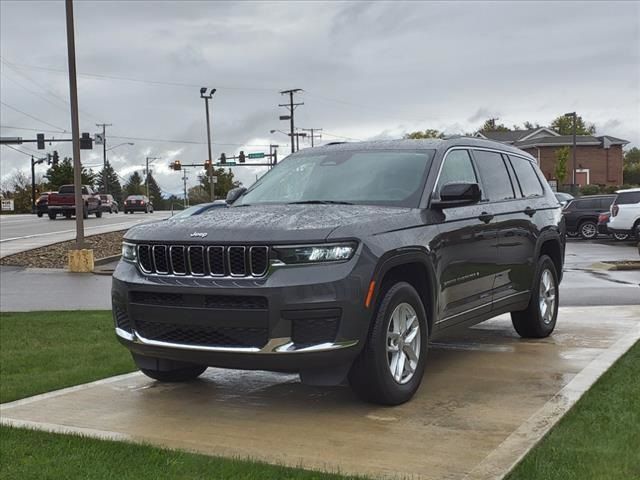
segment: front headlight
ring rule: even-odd
[[[131,262],[135,262],[137,258],[137,256],[136,245],[134,244],[123,242],[122,247],[122,257],[123,259]]]
[[[345,243],[321,245],[313,245],[288,247],[284,246],[276,248],[278,259],[285,264],[299,264],[329,262],[342,261],[349,260],[354,254],[358,244],[354,242],[345,242]]]

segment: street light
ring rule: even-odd
[[[146,195],[148,199],[149,197],[149,185],[148,181],[149,171],[149,164],[154,162],[155,161],[160,159],[160,157],[146,157],[146,175],[145,179],[146,187]]]
[[[577,194],[576,175],[576,143],[577,119],[577,115],[575,111],[573,112],[565,113],[564,116],[568,117],[572,117],[572,133],[573,137],[572,148],[572,194]]]
[[[107,152],[114,149],[119,147],[122,146],[127,145],[131,146],[136,145],[132,142],[125,142],[109,148],[106,150]]]
[[[212,98],[216,91],[215,87],[211,89],[209,95],[206,94],[207,88],[203,86],[200,90],[200,98],[204,98],[205,102],[206,115],[207,133],[208,155],[208,172],[210,191],[210,198],[213,203],[215,198],[214,191],[214,185],[213,181],[211,143],[210,117],[209,114],[209,100]]]
[[[303,132],[296,132],[295,134],[294,132],[295,139],[296,151],[299,150],[299,138],[302,137],[307,137],[307,133]],[[288,133],[281,130],[275,129],[269,131],[271,132],[269,133],[273,134],[277,132],[287,136],[291,137],[291,133]],[[294,143],[294,139],[292,137],[291,141],[293,145]]]

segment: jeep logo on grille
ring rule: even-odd
[[[190,237],[196,237],[203,238],[207,236],[209,234],[206,232],[194,232],[190,234]]]

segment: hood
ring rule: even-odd
[[[331,238],[341,238],[358,237],[406,227],[417,222],[415,210],[402,208],[354,205],[256,205],[252,206],[214,209],[204,214],[184,218],[167,220],[133,227],[125,234],[125,239],[135,241],[189,242],[198,243],[287,243],[324,241]]]

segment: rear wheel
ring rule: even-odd
[[[65,212],[64,216],[65,216],[66,219],[71,219],[72,215],[71,212]]]
[[[56,214],[56,213],[49,212],[48,215],[50,220],[55,220],[57,215]]]
[[[428,344],[428,329],[426,313],[419,295],[411,285],[405,282],[398,282],[390,287],[380,298],[367,343],[359,356],[355,361],[349,373],[349,381],[355,392],[366,401],[387,405],[397,405],[410,400],[420,385],[424,370]]]
[[[102,216],[102,211],[99,209],[95,212],[96,218],[101,218]]]
[[[521,337],[530,338],[543,338],[549,336],[554,330],[557,318],[559,298],[558,293],[558,277],[555,265],[549,256],[543,254],[538,261],[529,304],[525,310],[515,312],[511,312],[512,323],[516,331]]]
[[[37,212],[37,216],[40,218],[43,217],[43,212]]]
[[[630,235],[625,233],[614,233],[613,236],[614,239],[618,241],[625,241],[629,239],[630,237]]]
[[[579,233],[582,238],[586,240],[590,240],[597,237],[597,226],[595,222],[590,220],[588,220],[581,223],[579,229]]]
[[[83,219],[87,219],[88,217],[88,208],[85,206],[83,209]]]

